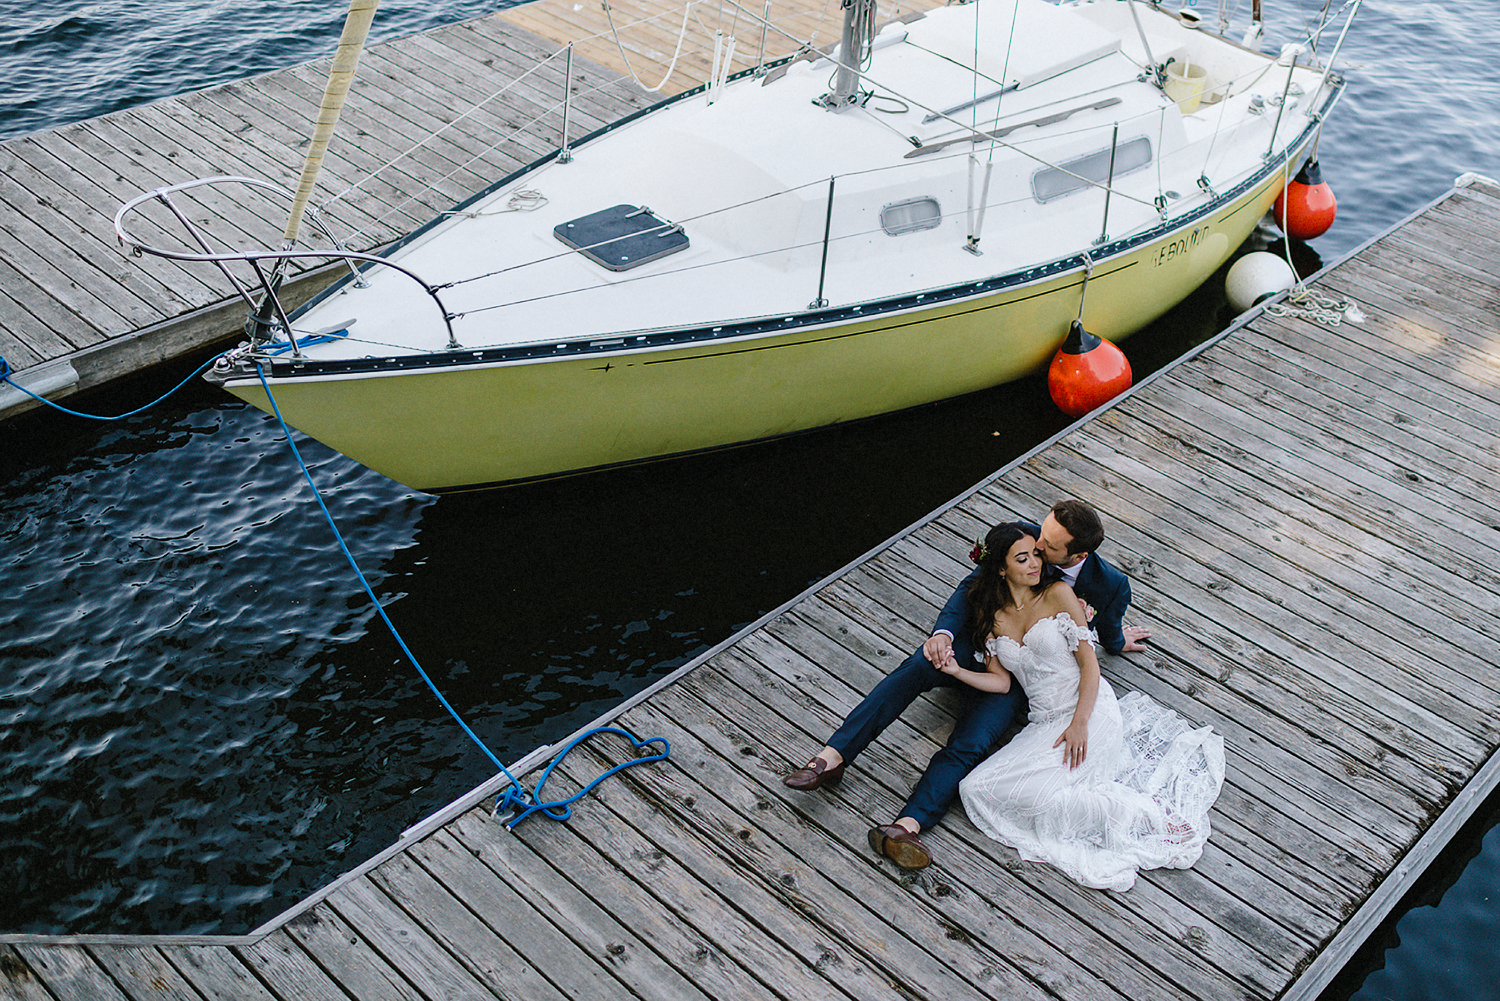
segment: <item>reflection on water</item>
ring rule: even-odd
[[[1370,936],[1322,995],[1319,1001],[1440,1001],[1457,998],[1475,1001],[1500,997],[1493,970],[1494,944],[1500,940],[1500,908],[1496,907],[1495,889],[1500,886],[1500,794],[1494,792],[1423,873],[1386,921]]]
[[[122,423],[66,430],[65,441],[47,442],[56,420],[34,419],[7,433],[0,520],[6,601],[0,620],[7,655],[0,693],[5,725],[0,730],[0,818],[9,848],[0,857],[18,926],[90,927],[103,913],[118,927],[211,927],[220,907],[256,905],[289,869],[297,843],[341,856],[358,823],[334,797],[360,804],[359,787],[386,783],[371,749],[349,740],[400,701],[398,678],[361,678],[349,669],[346,651],[366,646],[371,610],[330,567],[327,533],[289,469],[278,428],[258,412],[236,407],[153,411]],[[378,590],[389,555],[411,545],[420,511],[432,502],[325,451],[313,450],[315,469]],[[328,756],[345,759],[344,778],[334,782],[318,777]]]
[[[0,139],[23,135],[207,86],[328,57],[342,29],[348,4],[321,0],[223,0],[14,0],[0,7]],[[384,0],[372,30],[372,41],[393,38],[512,6],[511,0]]]

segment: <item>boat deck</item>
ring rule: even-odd
[[[125,201],[160,187],[212,175],[247,176],[295,187],[330,65],[323,59],[0,143],[0,350],[19,384],[55,400],[131,374],[151,365],[241,336],[246,310],[230,283],[211,267],[122,254],[112,229],[115,212]],[[716,30],[739,33],[734,72],[756,65],[761,49],[740,20],[694,4],[684,27],[681,5],[644,0],[605,5],[539,0],[516,9],[368,46],[323,169],[313,204],[351,188],[366,173],[382,168],[381,180],[353,188],[329,214],[354,232],[347,249],[366,252],[382,247],[535,159],[556,150],[562,138],[566,68],[558,46],[577,38],[568,131],[570,143],[666,96],[701,85],[710,75]],[[287,206],[233,188],[208,202],[204,222],[212,234],[237,247],[279,247]],[[837,42],[839,9],[800,0],[776,0],[770,16],[785,33],[769,32],[763,49],[768,60],[798,51],[788,37],[830,24],[818,37]],[[288,304],[296,305],[338,276],[339,268],[329,264],[306,273],[285,288]],[[14,388],[0,385],[0,418],[39,406]],[[938,0],[899,0],[891,15],[939,6]],[[414,149],[417,139],[440,128],[438,139]]]
[[[671,758],[609,778],[561,824],[532,817],[510,834],[486,815],[493,782],[418,825],[386,853],[252,934],[212,938],[0,936],[0,994],[15,999],[305,998],[754,999],[1269,999],[1314,997],[1500,779],[1500,679],[1493,667],[1500,644],[1500,495],[1491,470],[1500,439],[1500,282],[1489,263],[1500,250],[1500,187],[1479,180],[1456,189],[1322,274],[1313,289],[1355,303],[1367,319],[1337,326],[1261,312],[623,706],[613,723],[672,743]],[[1040,513],[1060,496],[1086,497],[1105,514],[1107,556],[1133,578],[1132,622],[1153,630],[1150,652],[1103,660],[1118,691],[1140,690],[1225,736],[1229,772],[1205,855],[1193,869],[1147,872],[1127,894],[1087,890],[981,836],[958,809],[927,836],[937,864],[908,875],[868,852],[867,825],[890,818],[951,722],[944,697],[918,703],[876,742],[837,789],[806,795],[784,789],[779,776],[802,763],[864,693],[918,643],[966,566],[971,539],[994,521]],[[607,737],[566,760],[553,784],[582,783],[631,752]]]

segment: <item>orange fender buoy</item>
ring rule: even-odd
[[[1288,237],[1304,242],[1320,236],[1330,228],[1336,216],[1336,199],[1330,186],[1323,180],[1318,162],[1310,159],[1278,198],[1273,209],[1276,223]]]
[[[1122,351],[1112,343],[1086,331],[1079,320],[1074,320],[1067,340],[1052,359],[1048,375],[1049,391],[1056,405],[1069,416],[1080,417],[1096,409],[1130,388],[1133,378],[1129,362]]]

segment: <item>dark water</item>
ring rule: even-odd
[[[0,462],[0,776],[0,879],[10,892],[3,924],[8,931],[233,931],[249,928],[389,843],[401,829],[488,776],[490,766],[420,684],[346,568],[272,420],[195,382],[164,406],[108,426],[40,413],[4,424]],[[1065,425],[1035,378],[962,400],[788,441],[523,489],[438,498],[412,493],[310,442],[302,446],[355,555],[422,664],[503,761],[563,735],[904,527]],[[1500,175],[1500,87],[1490,61],[1500,37],[1489,4],[1389,2],[1367,4],[1345,48],[1352,84],[1321,140],[1322,168],[1340,198],[1340,219],[1301,264],[1335,259],[1436,197],[1463,171]],[[0,11],[0,138],[20,134],[329,54],[343,19],[338,0],[21,0]],[[1328,994],[1329,998],[1499,997],[1492,964],[1500,861],[1493,801]],[[1230,319],[1217,281],[1126,346],[1138,379],[1218,330]],[[486,12],[494,2],[385,0],[375,30],[383,38]],[[155,396],[193,368],[187,363],[75,401],[80,408],[119,413]],[[1321,5],[1267,0],[1272,44]]]

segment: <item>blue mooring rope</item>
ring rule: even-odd
[[[497,815],[503,809],[515,809],[518,813],[504,825],[509,830],[531,813],[540,812],[554,820],[567,820],[571,815],[570,806],[605,779],[626,767],[661,760],[670,754],[670,746],[666,738],[656,737],[643,741],[627,731],[614,727],[598,727],[574,738],[547,766],[533,791],[528,791],[474,732],[444,696],[420,664],[387,614],[349,550],[306,465],[272,394],[262,369],[257,364],[257,372],[288,444],[307,482],[344,555],[392,636],[439,702],[512,785],[498,797],[493,811]],[[550,802],[539,801],[541,788],[553,770],[571,750],[593,735],[606,732],[618,734],[629,740],[637,751],[649,744],[660,743],[663,749],[659,754],[638,757],[614,766],[568,799]],[[0,383],[8,384],[40,402],[72,416],[99,421],[118,421],[142,412],[164,401],[213,364],[220,355],[210,359],[166,393],[146,405],[116,416],[93,415],[66,408],[16,383],[11,377],[11,369],[6,359],[0,355]],[[327,335],[310,341],[300,341],[301,345],[335,339]],[[281,350],[289,349],[291,344],[282,344]]]
[[[497,797],[491,816],[497,816],[504,810],[512,809],[518,811],[504,826],[509,830],[532,813],[540,811],[553,820],[566,821],[571,815],[571,804],[582,798],[601,782],[624,768],[639,764],[663,760],[670,754],[670,745],[666,738],[660,736],[642,740],[625,730],[615,727],[599,727],[588,731],[575,738],[553,758],[541,775],[533,791],[529,793],[518,785],[506,790]],[[660,743],[663,750],[657,754],[637,757],[614,766],[600,775],[572,796],[563,800],[547,802],[540,801],[541,789],[554,768],[579,744],[593,735],[606,732],[617,734],[629,740],[637,752],[649,744]]]
[[[670,744],[665,738],[657,737],[642,740],[629,732],[615,727],[599,727],[579,735],[554,757],[542,774],[534,790],[527,790],[477,735],[447,700],[418,661],[387,614],[349,550],[310,473],[294,441],[289,427],[283,418],[261,367],[257,364],[257,373],[292,452],[346,559],[399,647],[440,703],[511,784],[497,799],[491,816],[498,815],[502,809],[513,809],[519,812],[504,824],[508,831],[530,814],[541,811],[552,820],[565,821],[571,816],[570,806],[606,778],[627,767],[662,760],[670,754]],[[606,732],[618,734],[629,740],[637,751],[649,744],[660,743],[663,749],[659,754],[637,757],[612,767],[571,797],[561,801],[544,802],[539,799],[542,787],[554,768],[578,745],[593,735]]]
[[[210,359],[166,393],[146,405],[116,416],[103,416],[79,412],[60,405],[30,390],[16,382],[10,376],[11,370],[5,358],[0,355],[0,382],[7,384],[38,401],[62,412],[76,417],[100,421],[113,421],[122,420],[151,408],[164,401],[209,367],[219,356]]]

